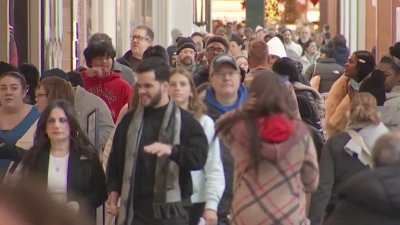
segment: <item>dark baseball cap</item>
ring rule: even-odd
[[[212,75],[215,71],[219,70],[220,67],[225,64],[230,66],[236,70],[239,71],[239,69],[235,59],[231,56],[230,55],[222,54],[223,55],[218,55],[214,57],[210,66],[209,74]]]

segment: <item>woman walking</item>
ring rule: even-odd
[[[265,224],[298,224],[302,225],[309,224],[306,215],[306,193],[316,189],[319,178],[319,174],[316,150],[306,125],[296,119],[289,105],[289,93],[286,92],[285,83],[278,75],[272,72],[265,71],[256,76],[250,87],[249,91],[251,96],[241,108],[222,117],[217,124],[217,132],[222,141],[229,147],[235,160],[234,183],[234,194],[231,211],[232,224],[245,225]]]

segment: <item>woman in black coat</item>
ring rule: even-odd
[[[0,150],[0,158],[6,158],[21,162],[21,168],[19,172],[15,172],[23,177],[27,176],[39,179],[50,195],[56,200],[67,205],[72,210],[86,213],[94,215],[95,209],[104,203],[108,196],[105,179],[105,175],[99,160],[98,154],[95,148],[81,129],[78,122],[74,116],[72,108],[69,103],[62,101],[55,101],[46,107],[39,120],[35,136],[34,146],[28,151],[18,148],[1,139]]]
[[[388,128],[381,122],[377,109],[376,100],[370,93],[360,93],[355,95],[351,103],[348,113],[349,122],[345,132],[338,133],[327,140],[322,150],[319,164],[320,168],[320,180],[317,191],[312,194],[310,205],[309,216],[312,225],[320,225],[325,218],[329,218],[338,200],[338,187],[342,184],[351,179],[352,176],[364,170],[368,170],[371,165],[371,155],[366,152],[372,150],[377,139],[381,136],[389,132]],[[358,135],[358,139],[362,139],[366,147],[362,146],[357,139],[356,135]],[[349,133],[355,136],[353,139]]]

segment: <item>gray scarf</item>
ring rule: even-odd
[[[176,215],[184,215],[185,211],[181,203],[181,192],[179,184],[179,166],[167,156],[162,156],[157,158],[155,174],[155,183],[153,191],[153,205],[154,217],[161,220],[163,217],[170,218],[171,214]],[[144,108],[140,105],[135,112],[131,123],[127,132],[127,138],[124,170],[122,182],[121,201],[117,225],[132,224],[134,215],[134,202],[133,198],[135,178],[134,177],[137,152],[143,149],[138,149],[143,129],[143,120]],[[180,109],[171,100],[168,105],[162,121],[158,141],[165,144],[176,145],[180,144],[181,114]]]
[[[176,61],[176,68],[181,68],[186,70],[191,73],[193,73],[196,69],[196,63],[194,59],[192,63],[192,64],[188,66],[184,65],[178,58]]]

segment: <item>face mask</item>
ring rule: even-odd
[[[360,87],[360,85],[356,80],[352,79],[350,79],[350,87],[354,90],[358,92]]]

